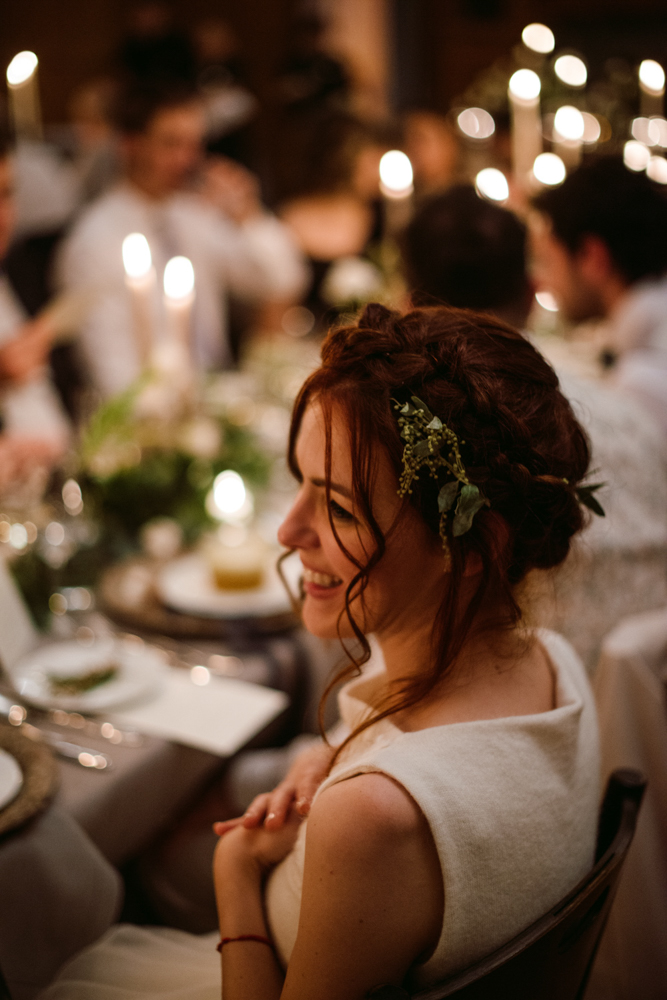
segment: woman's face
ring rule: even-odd
[[[347,429],[342,413],[334,408],[332,419],[332,455],[330,508],[327,504],[325,484],[325,426],[321,407],[315,401],[306,408],[297,440],[295,455],[302,480],[297,498],[279,532],[279,540],[284,547],[297,549],[303,565],[304,591],[303,620],[308,631],[322,638],[335,638],[339,633],[347,638],[353,634],[344,611],[346,589],[359,570],[341,549],[331,527],[330,515],[343,545],[363,566],[375,549],[374,539],[352,499],[352,464]],[[378,565],[371,570],[363,601],[355,600],[351,607],[356,621],[365,633],[375,632],[380,639],[417,626],[425,620],[432,620],[441,599],[446,562],[441,543],[413,508],[409,507],[395,530],[390,531],[403,504],[397,493],[398,482],[387,457],[381,451],[378,455],[372,502],[373,513],[386,539],[386,551]]]

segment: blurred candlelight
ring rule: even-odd
[[[587,70],[586,65],[580,57],[570,54],[559,56],[555,61],[554,68],[556,75],[562,82],[571,87],[576,88],[581,88],[585,86],[587,81]]]
[[[481,140],[489,138],[495,132],[495,123],[493,118],[490,113],[483,109],[475,107],[465,109],[458,114],[457,121],[458,127],[467,137]]]
[[[582,113],[575,107],[568,105],[564,105],[557,110],[554,119],[554,149],[568,168],[573,168],[577,166],[581,158],[581,152],[585,129],[585,123]]]
[[[629,169],[635,172],[641,172],[647,168],[650,158],[650,151],[644,144],[635,140],[630,140],[624,144],[623,157],[625,166]]]
[[[553,32],[546,25],[539,23],[531,23],[524,28],[521,36],[523,42],[526,47],[540,54],[547,54],[553,51],[555,44],[555,40]]]
[[[211,490],[206,498],[206,507],[209,514],[218,520],[234,524],[239,524],[245,522],[251,517],[254,510],[254,502],[251,492],[247,489],[241,476],[233,470],[225,470],[216,476]]]
[[[153,312],[156,284],[156,277],[152,262],[151,251],[146,237],[140,233],[132,233],[125,238],[122,245],[122,255],[125,274],[125,282],[131,297],[134,326],[142,365],[148,364],[155,341],[153,322]]]
[[[532,169],[533,177],[541,184],[547,186],[556,186],[564,181],[566,174],[566,169],[562,159],[557,154],[551,153],[541,153],[535,160]]]
[[[495,168],[485,168],[476,175],[475,182],[475,186],[478,194],[483,197],[491,201],[501,203],[506,201],[509,196],[509,186],[505,175],[499,170]]]
[[[8,65],[6,74],[9,96],[10,113],[16,138],[42,139],[42,125],[37,77],[38,59],[34,52],[22,51],[15,56]]]
[[[164,300],[168,319],[169,340],[180,347],[189,365],[190,350],[192,310],[195,294],[195,278],[193,266],[188,257],[178,256],[169,260],[165,268],[163,282],[165,296]]]
[[[520,69],[513,74],[509,82],[508,93],[512,117],[512,148],[513,170],[516,182],[521,189],[526,189],[534,159],[542,150],[541,124],[539,100],[541,85],[539,76],[530,69]]]
[[[652,115],[662,115],[663,109],[665,86],[665,73],[663,67],[657,61],[648,59],[641,62],[638,73],[640,90],[640,106],[642,115],[648,117]]]
[[[399,150],[390,150],[382,156],[379,167],[380,181],[380,188],[385,200],[385,234],[392,237],[403,228],[409,221],[412,209],[413,179],[413,172],[412,165],[407,155]]]

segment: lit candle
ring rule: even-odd
[[[391,150],[383,155],[380,161],[379,171],[380,175],[380,188],[385,200],[385,234],[390,237],[396,235],[409,221],[412,212],[413,176],[412,165],[408,157],[404,152],[397,150]]]
[[[156,277],[152,262],[151,251],[146,237],[140,233],[132,233],[125,238],[122,245],[122,255],[125,273],[125,282],[131,298],[135,334],[140,358],[143,366],[149,362],[155,343],[153,310],[155,302]]]
[[[585,122],[582,114],[575,106],[565,105],[557,110],[554,119],[554,150],[568,168],[575,168],[580,162],[585,129]]]
[[[555,40],[553,32],[546,25],[539,23],[531,23],[524,28],[522,32],[522,41],[527,48],[542,55],[552,52],[555,46]]]
[[[663,109],[665,86],[665,73],[663,67],[657,62],[653,60],[643,60],[640,65],[638,74],[640,90],[640,106],[642,115],[648,117],[663,114]]]
[[[519,69],[510,78],[508,90],[512,120],[512,149],[513,171],[516,183],[521,190],[525,190],[528,186],[533,163],[542,150],[542,141],[539,98],[541,89],[540,77],[533,71],[528,69]]]
[[[195,283],[194,269],[189,259],[181,255],[169,260],[165,268],[163,281],[165,306],[167,317],[168,341],[174,345],[178,345],[180,355],[190,363],[192,309],[195,295],[194,289]]]
[[[38,59],[32,51],[22,51],[13,58],[7,67],[6,76],[9,94],[10,111],[16,138],[42,139],[42,125],[37,77]]]
[[[586,65],[580,57],[572,54],[566,54],[557,58],[554,64],[554,72],[561,82],[572,88],[579,89],[585,87],[587,80],[587,70]]]

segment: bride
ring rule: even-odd
[[[398,314],[373,304],[353,326],[331,331],[323,346],[321,367],[307,380],[295,404],[288,457],[300,491],[278,537],[287,549],[297,551],[303,565],[303,622],[316,636],[341,637],[354,651],[339,701],[346,734],[339,746],[323,744],[305,752],[276,790],[255,800],[244,817],[215,825],[220,838],[213,863],[221,939],[166,929],[121,925],[69,963],[41,1000],[115,1000],[132,997],[214,1000],[221,992],[225,1000],[360,1000],[381,983],[424,987],[460,970],[502,944],[554,905],[589,869],[593,860],[599,791],[596,724],[591,695],[577,656],[560,636],[530,627],[525,595],[532,572],[560,565],[584,522],[589,447],[551,368],[522,336],[495,318],[441,307]],[[371,632],[382,650],[369,666]]]

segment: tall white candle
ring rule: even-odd
[[[380,188],[384,197],[385,235],[390,237],[394,236],[409,223],[412,212],[413,176],[412,165],[407,155],[399,150],[391,150],[382,156],[379,167],[380,177]]]
[[[522,69],[515,72],[510,79],[508,90],[512,122],[512,157],[514,178],[518,186],[524,190],[528,187],[533,163],[542,150],[542,141],[540,111],[540,99],[541,84],[539,76],[533,71],[528,69]]]
[[[643,60],[639,68],[640,104],[641,114],[648,118],[655,115],[662,116],[664,108],[665,74],[663,67],[657,62],[653,60]]]
[[[191,261],[182,255],[169,259],[165,268],[163,281],[164,293],[164,301],[167,318],[167,341],[165,357],[170,359],[166,367],[174,366],[173,376],[187,385],[192,379],[191,338],[192,312],[195,296],[195,276]]]
[[[143,366],[149,364],[155,345],[154,314],[156,287],[156,277],[152,262],[151,251],[146,237],[140,233],[132,233],[125,238],[122,245],[122,254],[125,273],[125,282],[131,298],[134,330],[140,359]]]
[[[9,96],[10,113],[16,138],[42,139],[42,125],[37,74],[38,64],[38,57],[32,51],[22,51],[15,56],[8,65],[6,74]]]
[[[580,163],[585,126],[585,122],[582,114],[575,106],[563,105],[557,111],[554,118],[554,150],[568,168],[574,168]]]

